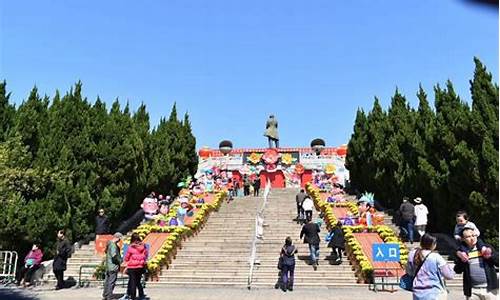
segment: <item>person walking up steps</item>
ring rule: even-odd
[[[410,203],[408,197],[404,197],[403,199],[403,203],[400,205],[399,212],[401,216],[401,229],[406,233],[408,241],[412,244],[413,244],[414,238],[414,226],[415,210],[414,205]]]
[[[287,237],[285,240],[285,243],[281,250],[280,256],[281,264],[281,276],[282,274],[281,287],[282,291],[286,292],[287,290],[292,291],[293,289],[294,278],[295,262],[295,255],[298,251],[292,243],[291,237]]]
[[[296,196],[297,214],[297,223],[298,225],[301,221],[301,220],[305,218],[303,207],[303,202],[305,199],[307,195],[304,190],[305,189],[301,189],[299,193]]]
[[[306,196],[302,204],[302,207],[304,211],[305,217],[306,222],[308,222],[310,220],[312,220],[312,216],[314,207],[314,204],[311,198],[307,195]]]
[[[314,223],[311,219],[308,219],[306,224],[302,228],[300,235],[300,239],[304,238],[304,243],[309,244],[310,258],[311,263],[315,271],[316,270],[319,262],[319,246],[320,240],[319,235],[320,229],[318,225]]]
[[[334,228],[330,231],[329,235],[329,239],[328,246],[326,247],[332,248],[332,256],[335,257],[335,263],[337,264],[341,264],[342,262],[342,252],[345,248],[345,240],[344,235],[342,229],[342,224],[339,220]]]
[[[417,230],[421,238],[425,233],[426,231],[426,227],[428,220],[427,216],[429,212],[428,211],[427,207],[422,203],[422,198],[418,197],[414,199],[415,204],[416,204],[414,208],[415,210],[415,217],[416,215],[415,223],[415,227]]]

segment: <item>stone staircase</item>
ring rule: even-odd
[[[218,212],[212,213],[203,229],[198,234],[183,243],[171,265],[163,268],[158,281],[149,282],[147,286],[200,287],[246,287],[249,271],[249,263],[252,241],[255,234],[255,218],[257,210],[262,204],[263,198],[248,197],[237,197],[230,203],[223,202]]]
[[[294,287],[300,288],[309,287],[346,287],[355,285],[360,286],[356,282],[356,278],[348,261],[344,258],[342,264],[338,265],[333,265],[333,260],[330,256],[331,248],[327,248],[327,243],[323,241],[327,232],[325,224],[321,228],[320,236],[322,241],[320,245],[320,257],[318,269],[315,272],[313,268],[309,263],[309,253],[308,244],[304,244],[300,238],[300,233],[302,226],[298,224],[293,220],[296,215],[296,205],[295,196],[299,189],[273,189],[270,194],[268,202],[264,210],[264,230],[263,239],[258,242],[257,247],[256,256],[260,264],[256,265],[252,280],[252,287],[273,287],[277,281],[278,277],[277,263],[281,249],[287,236],[292,237],[294,245],[298,248],[298,253],[296,259],[295,276]],[[318,217],[318,212],[313,212],[313,221]]]
[[[159,280],[147,282],[148,287],[158,286],[163,287],[247,287],[250,266],[249,264],[255,230],[255,219],[256,213],[263,203],[263,197],[237,197],[230,203],[223,202],[218,212],[211,214],[203,229],[195,236],[183,242],[182,248],[178,250],[176,257],[168,267],[163,267]],[[330,254],[331,250],[323,240],[327,232],[325,224],[321,227],[320,261],[316,272],[309,263],[309,247],[299,239],[301,228],[294,220],[296,213],[295,195],[298,189],[272,189],[263,213],[264,219],[264,232],[263,239],[257,240],[256,259],[252,279],[251,288],[273,288],[278,278],[277,263],[280,251],[286,237],[290,235],[298,249],[295,272],[295,287],[340,287],[359,286],[348,260],[344,259],[341,265],[334,265]],[[103,258],[95,254],[93,241],[75,251],[68,261],[64,279],[74,278],[78,282],[80,266],[88,264],[95,265],[100,264]],[[83,269],[82,276],[90,286],[98,284],[92,277],[94,269]],[[456,279],[447,282],[448,287],[462,287],[462,275],[457,275]],[[398,233],[400,229],[392,223],[392,217],[385,214],[383,222]],[[51,270],[44,276],[43,283],[55,284],[55,278]],[[419,243],[407,244],[410,250]],[[318,212],[313,212],[313,220],[318,217]],[[348,196],[348,201],[355,201],[355,197]]]

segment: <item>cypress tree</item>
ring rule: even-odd
[[[11,93],[7,93],[6,88],[6,82],[5,80],[2,82],[0,82],[0,143],[6,140],[9,134],[9,130],[13,127],[13,121],[15,113],[15,107],[9,103],[9,100]]]
[[[45,121],[47,120],[48,112],[47,110],[49,102],[48,97],[40,98],[36,85],[32,90],[27,100],[21,104],[16,114],[15,127],[16,132],[22,137],[22,142],[27,146],[33,157],[35,157],[38,151]]]
[[[367,187],[367,182],[365,173],[366,169],[364,165],[367,159],[367,154],[366,150],[368,141],[367,136],[367,119],[364,111],[360,108],[358,108],[354,124],[353,132],[349,141],[345,165],[349,171],[350,179],[350,183],[355,190],[362,191]]]

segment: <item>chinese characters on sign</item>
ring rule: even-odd
[[[400,251],[399,244],[389,244],[382,243],[380,244],[374,244],[372,245],[372,249],[373,261],[376,262],[382,262],[382,261],[386,262],[391,261],[396,262],[400,261]]]

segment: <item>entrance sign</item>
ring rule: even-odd
[[[399,262],[400,260],[400,249],[399,244],[383,243],[379,243],[381,244],[373,244],[372,247],[372,258],[374,262]]]

